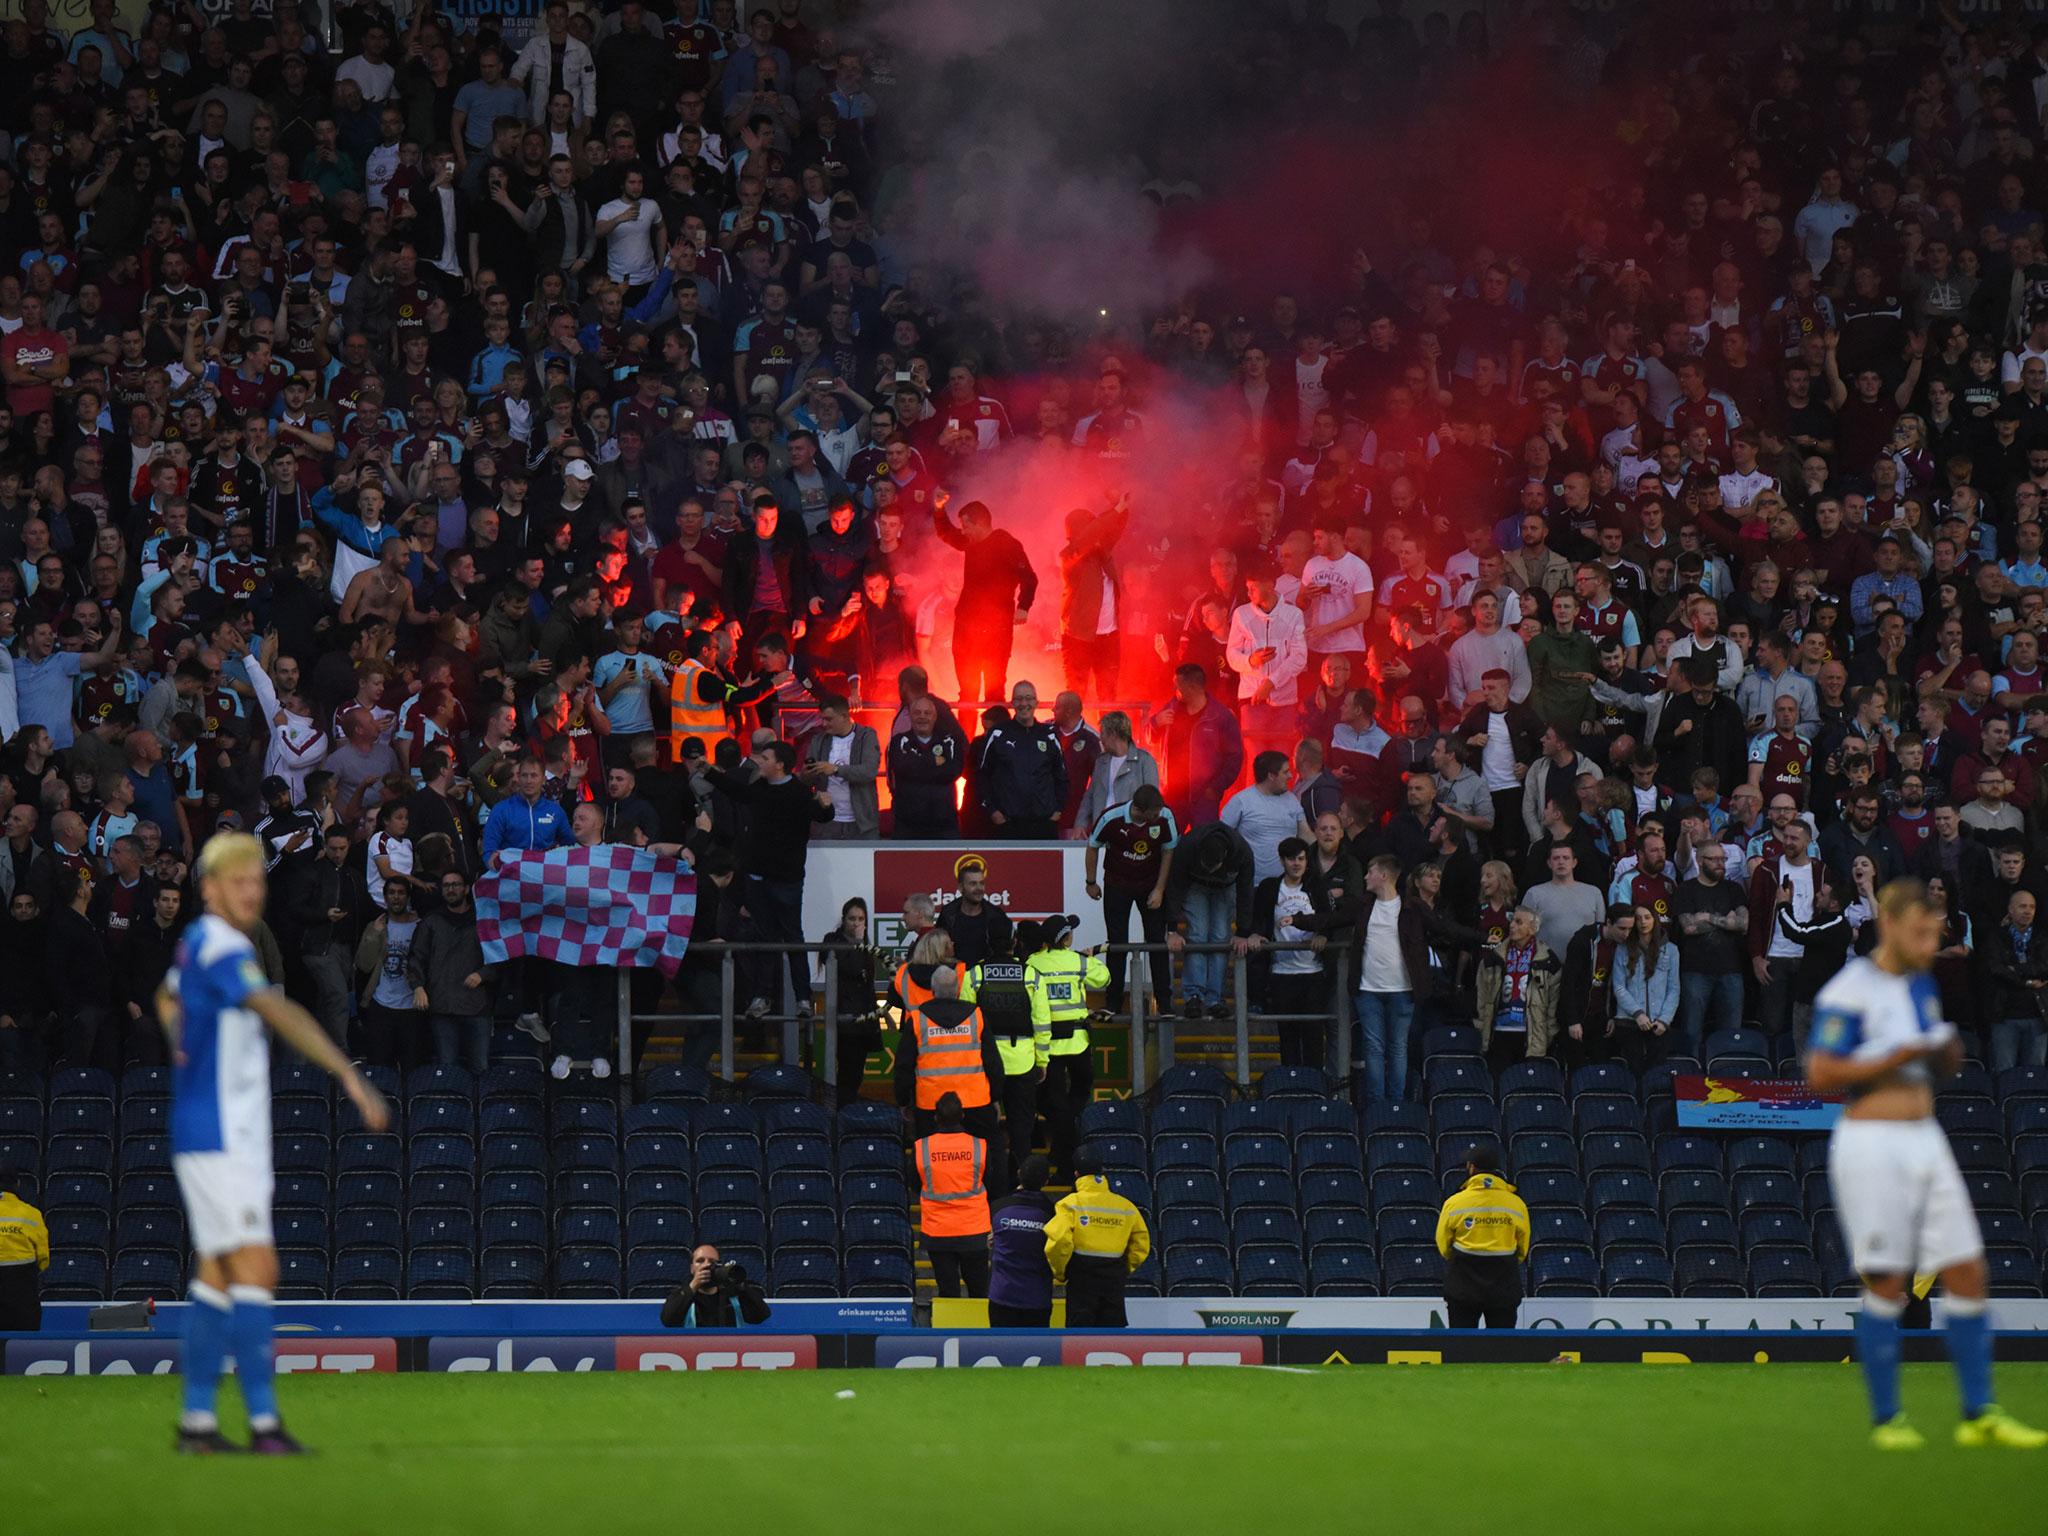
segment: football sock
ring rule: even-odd
[[[1946,1346],[1958,1378],[1963,1413],[1966,1418],[1975,1418],[1994,1401],[1992,1390],[1992,1341],[1986,1304],[1982,1298],[1961,1298],[1950,1296],[1945,1301],[1943,1325]]]
[[[273,1293],[255,1286],[236,1285],[229,1288],[233,1303],[231,1331],[238,1378],[252,1431],[262,1433],[279,1427],[274,1382],[273,1333]]]
[[[219,1289],[196,1280],[188,1287],[188,1306],[184,1317],[182,1363],[183,1384],[181,1428],[195,1434],[217,1429],[216,1398],[229,1338],[231,1299]]]
[[[1855,1326],[1858,1358],[1866,1383],[1874,1423],[1883,1424],[1900,1412],[1899,1381],[1901,1357],[1900,1319],[1904,1310],[1904,1300],[1887,1300],[1865,1290]]]

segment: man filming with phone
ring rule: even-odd
[[[690,1281],[672,1291],[662,1306],[661,1321],[664,1327],[735,1328],[740,1320],[751,1326],[766,1322],[771,1310],[759,1283],[749,1278],[737,1262],[723,1262],[715,1245],[703,1244],[692,1250]]]

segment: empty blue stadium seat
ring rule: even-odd
[[[1135,1134],[1143,1137],[1146,1133],[1146,1113],[1142,1101],[1128,1098],[1093,1101],[1083,1106],[1077,1118],[1077,1129],[1082,1138],[1099,1133]]]
[[[1304,1246],[1312,1253],[1318,1248],[1332,1244],[1346,1246],[1362,1245],[1371,1246],[1376,1241],[1377,1226],[1361,1207],[1326,1206],[1308,1212],[1303,1221]]]
[[[98,1300],[108,1296],[109,1266],[104,1252],[64,1249],[53,1251],[51,1262],[42,1277],[42,1295],[45,1300]]]
[[[2002,1245],[1987,1246],[1985,1257],[1988,1273],[1990,1292],[1993,1296],[2030,1298],[2042,1296],[2044,1272],[2042,1264],[2030,1248]]]
[[[282,1301],[325,1300],[329,1297],[331,1282],[328,1255],[322,1250],[279,1247],[278,1253],[278,1281],[275,1292],[277,1299]]]
[[[477,1226],[474,1216],[467,1208],[447,1206],[424,1206],[416,1204],[409,1209],[407,1220],[408,1247],[415,1250],[424,1247],[473,1250],[476,1244]]]
[[[1750,1291],[1758,1297],[1816,1297],[1823,1294],[1821,1269],[1816,1259],[1806,1250],[1772,1247],[1755,1251],[1749,1256],[1748,1281]]]
[[[1111,1132],[1100,1132],[1086,1137],[1082,1144],[1096,1154],[1106,1167],[1117,1167],[1143,1169],[1148,1166],[1147,1144],[1139,1135]]]
[[[767,1242],[767,1223],[760,1211],[731,1207],[721,1207],[699,1212],[697,1223],[697,1240],[699,1244],[710,1243],[720,1248],[739,1247],[765,1249]]]
[[[817,1205],[834,1206],[837,1202],[837,1186],[829,1172],[804,1169],[789,1169],[771,1174],[768,1183],[767,1203],[771,1210],[787,1205]]]
[[[1426,1106],[1410,1101],[1384,1101],[1366,1108],[1363,1118],[1364,1131],[1369,1140],[1385,1133],[1401,1133],[1428,1136],[1431,1130],[1429,1111]]]
[[[1434,1243],[1437,1221],[1435,1213],[1420,1207],[1394,1207],[1379,1213],[1374,1224],[1373,1239],[1375,1246],[1382,1250],[1406,1244]]]
[[[1973,1205],[1978,1209],[2021,1209],[2018,1185],[2010,1175],[2002,1173],[1966,1172],[1964,1178],[1970,1190]]]
[[[280,1249],[317,1250],[324,1253],[329,1246],[327,1214],[324,1209],[279,1204],[273,1211],[273,1231],[275,1246]],[[53,1225],[51,1242],[57,1243],[57,1232]]]
[[[113,1145],[110,1137],[69,1135],[49,1137],[45,1145],[43,1163],[46,1176],[69,1173],[98,1172],[109,1169],[114,1165]]]
[[[521,1171],[510,1171],[485,1174],[481,1182],[480,1205],[485,1214],[496,1207],[506,1205],[540,1207],[547,1202],[547,1188],[545,1179],[537,1173]]]
[[[1753,1135],[1736,1138],[1727,1148],[1726,1166],[1731,1178],[1749,1170],[1778,1170],[1790,1173],[1796,1170],[1796,1156],[1790,1142],[1778,1137]]]
[[[1477,1097],[1492,1102],[1494,1090],[1493,1077],[1483,1057],[1475,1054],[1437,1057],[1426,1061],[1424,1072],[1424,1098],[1429,1103],[1433,1117],[1440,1113],[1437,1101],[1444,1096]]]
[[[763,1133],[770,1144],[780,1139],[821,1139],[829,1141],[835,1133],[833,1115],[822,1106],[807,1100],[775,1100],[763,1104],[761,1112]]]
[[[1779,1247],[1806,1250],[1811,1240],[1811,1225],[1803,1214],[1775,1207],[1761,1207],[1742,1211],[1738,1221],[1741,1248],[1753,1258],[1758,1248]]]
[[[708,1074],[699,1068],[669,1065],[648,1069],[644,1081],[646,1098],[651,1101],[670,1101],[696,1103],[708,1102],[712,1091],[712,1081]]]
[[[1581,1167],[1590,1179],[1605,1171],[1626,1169],[1639,1170],[1647,1174],[1650,1164],[1648,1143],[1640,1133],[1603,1131],[1580,1135]]]
[[[1625,1168],[1594,1172],[1589,1169],[1588,1186],[1588,1205],[1595,1213],[1607,1209],[1626,1207],[1655,1210],[1657,1202],[1656,1190],[1647,1173]]]
[[[1669,1213],[1666,1218],[1667,1235],[1673,1251],[1689,1246],[1697,1246],[1732,1250],[1737,1246],[1738,1234],[1734,1219],[1722,1208],[1690,1207]]]
[[[1321,1069],[1307,1066],[1278,1066],[1267,1069],[1259,1080],[1256,1090],[1261,1100],[1277,1100],[1311,1098],[1326,1099],[1332,1091],[1331,1080]]]
[[[1167,1103],[1189,1099],[1206,1099],[1220,1105],[1234,1098],[1232,1083],[1219,1068],[1203,1064],[1180,1064],[1168,1068],[1161,1073],[1154,1091],[1162,1110]]]
[[[1476,1027],[1468,1025],[1440,1025],[1428,1029],[1423,1035],[1420,1052],[1421,1059],[1425,1062],[1440,1056],[1481,1057],[1485,1053],[1482,1038]]]
[[[1251,1169],[1280,1172],[1284,1173],[1292,1168],[1292,1148],[1283,1134],[1242,1134],[1226,1139],[1223,1152],[1225,1174]]]
[[[787,1135],[770,1139],[767,1145],[764,1166],[770,1176],[782,1171],[795,1170],[829,1173],[833,1166],[833,1147],[827,1137],[811,1135]]]
[[[616,1140],[618,1132],[618,1114],[616,1105],[607,1099],[579,1098],[558,1099],[549,1107],[549,1134],[555,1139],[587,1137]]]
[[[1394,1169],[1374,1174],[1371,1181],[1372,1208],[1377,1211],[1405,1205],[1418,1206],[1434,1210],[1441,1205],[1436,1179],[1428,1175],[1404,1169]]]
[[[186,1251],[185,1221],[182,1209],[175,1207],[137,1207],[123,1209],[116,1213],[113,1225],[113,1244],[117,1252],[145,1249],[169,1252],[182,1259]]]
[[[1531,1211],[1531,1243],[1560,1244],[1592,1248],[1594,1241],[1593,1224],[1582,1210],[1568,1207],[1543,1207]]]
[[[859,1134],[851,1136],[841,1135],[836,1148],[838,1165],[843,1175],[861,1171],[896,1171],[902,1168],[905,1156],[904,1143],[893,1134],[887,1136]]]
[[[617,1171],[620,1165],[619,1149],[615,1137],[583,1134],[554,1137],[551,1142],[552,1163],[558,1173],[565,1170]],[[753,1166],[758,1167],[759,1143],[748,1143],[753,1152]],[[699,1166],[705,1165],[700,1141]]]
[[[342,1175],[358,1171],[375,1171],[398,1175],[402,1166],[402,1145],[396,1134],[355,1132],[340,1137],[334,1148],[335,1171]],[[280,1138],[281,1142],[298,1138]]]
[[[1362,1150],[1356,1137],[1348,1132],[1308,1132],[1297,1137],[1293,1144],[1294,1160],[1297,1173],[1304,1176],[1314,1170],[1327,1169],[1356,1172],[1361,1167]]]
[[[1987,1098],[1953,1098],[1945,1095],[1937,1098],[1936,1107],[1937,1120],[1951,1135],[1965,1133],[2002,1134],[2002,1118],[1996,1106]]]
[[[90,1251],[104,1254],[109,1249],[111,1240],[111,1220],[107,1211],[91,1209],[74,1209],[45,1217],[51,1251]]]
[[[121,1206],[180,1206],[182,1198],[173,1173],[141,1171],[122,1174],[116,1195]],[[314,1206],[324,1210],[327,1204],[327,1182],[324,1176],[286,1175],[276,1177],[273,1202],[278,1205]]]
[[[1498,1137],[1501,1128],[1499,1112],[1492,1099],[1465,1092],[1453,1092],[1433,1100],[1431,1104],[1432,1131],[1438,1138],[1455,1133],[1475,1133]]]
[[[778,1250],[773,1258],[768,1279],[768,1291],[771,1296],[794,1298],[833,1298],[840,1293],[840,1265],[836,1252],[798,1249],[789,1251]]]
[[[1705,1170],[1679,1170],[1664,1175],[1659,1184],[1659,1204],[1667,1216],[1679,1210],[1699,1208],[1726,1211],[1729,1205],[1728,1182],[1718,1173]]]
[[[545,1250],[540,1246],[503,1245],[486,1247],[481,1256],[481,1296],[486,1299],[534,1299],[546,1294],[548,1276]]]
[[[1576,1173],[1579,1168],[1577,1144],[1568,1133],[1529,1132],[1512,1137],[1508,1144],[1507,1163],[1512,1178],[1518,1182],[1534,1171],[1545,1169],[1559,1169]]]
[[[614,1298],[620,1295],[623,1281],[623,1267],[616,1248],[577,1247],[559,1250],[554,1261],[556,1295],[571,1299]]]
[[[549,1225],[543,1209],[536,1205],[486,1205],[477,1228],[482,1247],[544,1247],[549,1239]]]
[[[1611,1297],[1666,1297],[1674,1295],[1675,1283],[1672,1262],[1661,1253],[1638,1248],[1617,1251],[1606,1258],[1602,1268],[1603,1290]]]
[[[407,1154],[410,1173],[416,1180],[422,1173],[437,1170],[468,1170],[476,1165],[476,1153],[474,1145],[469,1138],[436,1134],[416,1135],[408,1143]]]
[[[1590,1246],[1548,1243],[1532,1247],[1530,1258],[1531,1291],[1538,1296],[1591,1296],[1599,1294],[1600,1269]]]
[[[1380,1277],[1376,1258],[1372,1250],[1366,1247],[1332,1244],[1312,1251],[1309,1267],[1310,1295],[1320,1297],[1375,1296],[1379,1293]]]
[[[1367,1188],[1363,1176],[1354,1169],[1337,1169],[1321,1168],[1303,1171],[1298,1178],[1301,1207],[1305,1213],[1328,1207],[1363,1210],[1368,1204]]]
[[[1273,1246],[1290,1246],[1299,1253],[1303,1243],[1302,1221],[1294,1209],[1261,1205],[1234,1210],[1231,1217],[1231,1245],[1235,1251],[1252,1245]]]
[[[1202,1205],[1220,1209],[1223,1203],[1223,1192],[1221,1180],[1213,1169],[1187,1168],[1160,1171],[1154,1178],[1155,1195],[1161,1211],[1180,1205]]]
[[[671,1291],[687,1282],[690,1272],[690,1250],[686,1247],[634,1247],[628,1254],[626,1268],[626,1293],[629,1298],[648,1299],[665,1299]]]
[[[1520,1135],[1534,1133],[1569,1135],[1573,1125],[1570,1104],[1559,1094],[1530,1091],[1503,1102],[1500,1109],[1500,1129],[1503,1135],[1511,1140]]]
[[[42,1204],[46,1214],[67,1209],[80,1208],[107,1211],[112,1205],[113,1180],[105,1171],[92,1170],[49,1174],[43,1181]]]
[[[691,1107],[690,1116],[693,1136],[699,1138],[711,1136],[760,1139],[761,1129],[760,1113],[753,1106],[732,1102],[714,1102]]]
[[[842,1166],[840,1192],[842,1208],[848,1213],[867,1208],[888,1209],[902,1215],[906,1208],[908,1197],[906,1184],[900,1169],[852,1172]]]
[[[122,1143],[120,1154],[122,1172],[168,1171],[171,1167],[168,1136],[145,1135],[130,1138]],[[49,1171],[58,1171],[53,1161]]]
[[[1229,1245],[1231,1227],[1219,1210],[1204,1206],[1181,1206],[1162,1211],[1158,1219],[1155,1236],[1157,1243],[1169,1248],[1185,1243]]]
[[[1803,1211],[1803,1201],[1800,1187],[1793,1174],[1775,1170],[1752,1170],[1735,1174],[1730,1181],[1730,1205],[1738,1214],[1753,1209],[1779,1208],[1794,1211]]]
[[[800,1067],[784,1064],[768,1064],[752,1069],[740,1084],[742,1095],[751,1104],[766,1104],[778,1101],[811,1100],[817,1092],[817,1083],[809,1072]]]
[[[1571,1101],[1574,1132],[1583,1137],[1601,1133],[1617,1132],[1640,1135],[1643,1113],[1640,1104],[1631,1096],[1605,1092],[1583,1092]]]
[[[1175,1137],[1193,1136],[1221,1142],[1223,1107],[1221,1102],[1205,1096],[1164,1100],[1154,1108],[1149,1117],[1149,1132],[1154,1141]]]
[[[666,1132],[643,1132],[627,1136],[623,1150],[622,1167],[628,1175],[644,1171],[665,1172],[686,1175],[690,1167],[689,1143],[683,1135]]]
[[[473,1141],[477,1133],[478,1119],[474,1105],[467,1099],[438,1094],[425,1098],[416,1098],[408,1104],[407,1121],[409,1134],[415,1138],[430,1134],[457,1136]]]
[[[301,1134],[326,1142],[332,1138],[333,1118],[328,1101],[305,1098],[281,1098],[274,1101],[272,1108],[273,1131],[281,1138],[288,1135]]]
[[[817,1247],[837,1250],[839,1243],[839,1225],[836,1212],[828,1207],[789,1207],[777,1211],[770,1221],[768,1234],[770,1250],[778,1254],[786,1247]]]
[[[701,1174],[696,1183],[696,1202],[698,1209],[727,1208],[758,1209],[762,1203],[762,1187],[760,1178],[751,1172],[734,1170]]]
[[[846,1212],[841,1219],[840,1238],[843,1253],[850,1254],[863,1249],[876,1249],[907,1254],[911,1248],[912,1230],[907,1217],[901,1209],[894,1211],[866,1208]]]
[[[1602,1211],[1595,1226],[1596,1244],[1604,1262],[1613,1252],[1640,1249],[1663,1253],[1666,1245],[1666,1224],[1661,1217],[1650,1211],[1622,1208]]]
[[[1291,1175],[1282,1170],[1251,1170],[1230,1174],[1225,1185],[1226,1203],[1232,1212],[1246,1207],[1269,1206],[1292,1210],[1296,1208],[1297,1196]]]
[[[139,1300],[172,1301],[182,1296],[184,1288],[181,1256],[158,1248],[118,1251],[111,1270],[111,1294],[115,1300]]]
[[[1347,1100],[1336,1098],[1290,1098],[1282,1104],[1291,1134],[1298,1140],[1307,1136],[1321,1134],[1340,1134],[1356,1139],[1361,1135],[1358,1114]]]
[[[376,1206],[348,1206],[336,1209],[331,1224],[332,1242],[337,1252],[358,1248],[386,1249],[394,1253],[401,1247],[403,1227],[396,1207]]]
[[[117,1098],[117,1082],[109,1073],[94,1067],[61,1068],[51,1075],[48,1087],[48,1099],[53,1112],[65,1101],[89,1100],[103,1102],[110,1114]]]
[[[1164,1135],[1155,1135],[1151,1147],[1154,1171],[1161,1173],[1171,1170],[1216,1168],[1221,1156],[1219,1144],[1212,1135],[1175,1132]]]
[[[168,1134],[170,1102],[167,1098],[153,1096],[128,1099],[122,1103],[118,1116],[119,1135],[124,1139],[137,1136],[158,1136]],[[97,1128],[80,1125],[64,1125],[53,1115],[51,1125],[52,1132],[83,1131]],[[97,1122],[103,1118],[101,1112],[90,1117]]]
[[[1279,1101],[1255,1099],[1228,1104],[1223,1108],[1219,1128],[1221,1138],[1226,1145],[1232,1140],[1250,1137],[1277,1137],[1285,1139],[1290,1135],[1290,1122],[1287,1105]]]
[[[1365,1149],[1365,1166],[1372,1173],[1396,1169],[1430,1170],[1434,1165],[1433,1143],[1427,1134],[1387,1132],[1369,1137]]]
[[[843,1279],[848,1297],[898,1297],[912,1295],[914,1272],[909,1256],[867,1248],[847,1252],[843,1262]]]
[[[497,1135],[518,1135],[538,1140],[544,1136],[546,1128],[545,1112],[539,1100],[518,1098],[485,1102],[479,1116],[480,1131],[486,1141]]]
[[[1236,1256],[1237,1294],[1248,1296],[1301,1296],[1308,1289],[1308,1272],[1299,1249],[1261,1245],[1242,1249]]]
[[[474,1259],[468,1251],[441,1247],[414,1248],[407,1260],[406,1295],[412,1299],[468,1300],[475,1298],[477,1274]]]
[[[1383,1294],[1390,1296],[1422,1296],[1441,1297],[1443,1285],[1443,1259],[1433,1244],[1405,1244],[1381,1250],[1379,1257]]]
[[[1579,1174],[1567,1170],[1543,1168],[1531,1170],[1515,1179],[1518,1191],[1531,1207],[1555,1205],[1582,1206],[1585,1200],[1585,1185]]]
[[[1678,1249],[1673,1262],[1679,1295],[1686,1298],[1742,1297],[1748,1294],[1744,1268],[1735,1249],[1692,1245]]]
[[[1676,1170],[1704,1171],[1718,1173],[1722,1171],[1723,1163],[1720,1143],[1707,1136],[1682,1133],[1659,1137],[1653,1149],[1653,1166],[1659,1177]]]
[[[1110,1168],[1105,1171],[1105,1179],[1111,1190],[1129,1200],[1143,1211],[1149,1214],[1154,1208],[1150,1183],[1140,1171],[1124,1168]]]
[[[1637,1085],[1633,1074],[1627,1066],[1619,1062],[1605,1062],[1585,1065],[1573,1071],[1570,1077],[1570,1096],[1575,1099],[1584,1094],[1616,1094],[1632,1097],[1637,1096]]]
[[[1498,1082],[1498,1089],[1505,1113],[1507,1103],[1525,1096],[1545,1098],[1563,1096],[1566,1084],[1561,1065],[1548,1058],[1517,1060],[1501,1070]]]
[[[1162,1262],[1162,1271],[1167,1295],[1227,1295],[1233,1292],[1233,1270],[1228,1250],[1222,1244],[1184,1243],[1166,1250]]]
[[[571,1170],[559,1173],[554,1181],[553,1192],[554,1204],[558,1207],[574,1205],[617,1207],[620,1202],[621,1185],[617,1175],[606,1170]]]

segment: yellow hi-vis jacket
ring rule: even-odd
[[[1112,977],[1106,964],[1098,957],[1063,948],[1036,952],[1025,963],[1031,987],[1034,1028],[1042,1026],[1050,1030],[1049,1056],[1083,1054],[1089,1050],[1089,1036],[1085,1024],[1089,1011],[1086,992],[1091,988],[1107,988]]]
[[[1525,1203],[1505,1179],[1494,1173],[1480,1173],[1469,1178],[1461,1189],[1444,1202],[1435,1237],[1440,1253],[1447,1257],[1454,1251],[1475,1257],[1504,1257],[1527,1258],[1531,1239],[1530,1217]]]
[[[1051,1023],[1041,1018],[1033,1000],[1030,974],[1026,962],[994,959],[982,962],[969,973],[960,990],[960,1000],[975,1003],[982,1011],[985,1027],[995,1038],[1006,1076],[1025,1076],[1046,1066],[1052,1042]],[[1026,1032],[1021,1034],[1010,1032],[1019,1023]]]
[[[47,1269],[50,1262],[50,1246],[48,1230],[42,1212],[11,1193],[0,1194],[0,1267],[34,1263],[38,1269]]]
[[[1122,1259],[1127,1270],[1134,1271],[1144,1262],[1151,1249],[1149,1231],[1141,1212],[1132,1202],[1110,1190],[1104,1177],[1095,1174],[1078,1177],[1074,1192],[1059,1201],[1045,1228],[1045,1253],[1055,1281],[1064,1283],[1070,1261]]]

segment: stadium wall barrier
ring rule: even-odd
[[[1302,1329],[1279,1332],[914,1331],[807,1335],[748,1331],[618,1335],[414,1337],[299,1335],[279,1339],[276,1365],[282,1374],[774,1371],[855,1368],[910,1369],[1179,1366],[1275,1366],[1284,1368],[1491,1363],[1767,1364],[1773,1362],[1840,1363],[1850,1359],[1848,1340],[1836,1333],[1811,1331],[1709,1331],[1682,1336],[1644,1331],[1550,1332],[1355,1331]],[[5,1340],[4,1375],[125,1377],[175,1374],[182,1354],[175,1337],[105,1333],[87,1336],[13,1335]],[[1999,1354],[2006,1360],[2048,1361],[2048,1331],[2000,1335]],[[1907,1334],[1903,1347],[1908,1360],[1945,1359],[1944,1341],[1932,1331]]]
[[[482,1301],[286,1301],[275,1304],[276,1325],[280,1336],[303,1334],[410,1337],[622,1335],[662,1333],[659,1300],[490,1300]],[[912,1303],[908,1298],[773,1299],[773,1316],[762,1331],[822,1334],[849,1332],[874,1333],[914,1327]],[[51,1302],[43,1305],[44,1334],[85,1334],[93,1330],[92,1316],[110,1304],[100,1302]],[[177,1336],[185,1302],[158,1303],[152,1332]]]
[[[1082,919],[1073,946],[1081,950],[1107,940],[1101,903],[1086,899],[1084,842],[979,842],[963,841],[812,842],[805,871],[804,933],[825,934],[838,928],[841,904],[849,895],[865,895],[871,903],[871,942],[883,947],[900,947],[904,938],[901,914],[904,897],[917,892],[928,894],[940,905],[958,895],[958,867],[969,858],[981,858],[987,869],[987,900],[1015,919],[1070,913]]]

